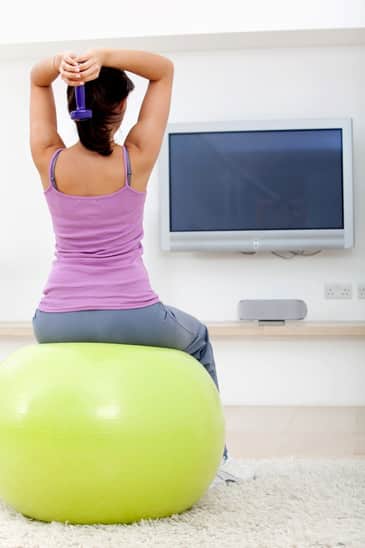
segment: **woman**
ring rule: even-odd
[[[204,366],[219,390],[213,353],[206,326],[192,316],[176,308],[164,304],[152,288],[142,259],[143,213],[149,178],[158,157],[169,114],[174,70],[173,64],[168,58],[144,51],[105,49],[94,49],[80,56],[71,53],[61,54],[37,63],[31,72],[30,140],[32,157],[39,173],[52,220],[56,241],[56,256],[41,300],[33,317],[34,334],[39,343],[82,341],[108,342],[177,348],[191,354]],[[75,109],[75,86],[85,84],[86,108],[93,110],[91,120],[75,121],[80,141],[67,148],[57,132],[56,112],[51,83],[60,75],[67,84],[68,107],[70,112]],[[136,123],[129,132],[122,148],[113,139],[124,117],[129,94],[135,87],[124,71],[128,71],[149,79],[149,83]],[[236,481],[226,470],[225,481]],[[228,456],[225,447],[222,467]]]

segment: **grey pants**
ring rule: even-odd
[[[219,390],[214,357],[207,327],[197,319],[183,311],[172,306],[163,304],[161,301],[152,305],[140,308],[126,309],[91,310],[66,312],[46,312],[36,309],[32,322],[36,340],[40,343],[63,342],[105,342],[174,348],[187,352],[199,361],[210,375]],[[227,458],[228,454],[225,446],[223,457]]]

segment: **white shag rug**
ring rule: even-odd
[[[54,522],[48,524],[25,518],[0,501],[0,548],[7,548],[158,548],[226,548],[365,548],[365,458],[278,458],[234,461],[232,471],[247,476],[247,470],[252,470],[256,479],[246,479],[240,484],[225,484],[221,481],[213,483],[200,501],[190,510],[182,514],[158,520],[145,520],[129,525],[73,525]]]

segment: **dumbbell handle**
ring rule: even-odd
[[[75,89],[76,93],[76,100],[77,110],[85,110],[85,87],[83,83],[82,85],[78,86],[77,85]]]
[[[92,118],[92,111],[85,108],[85,88],[84,83],[80,85],[75,87],[76,110],[71,112],[71,118],[74,120],[79,121],[88,119]]]

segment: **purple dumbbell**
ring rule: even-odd
[[[76,110],[71,112],[71,118],[76,121],[80,121],[92,118],[92,110],[85,108],[85,89],[84,84],[79,86],[75,86]]]

